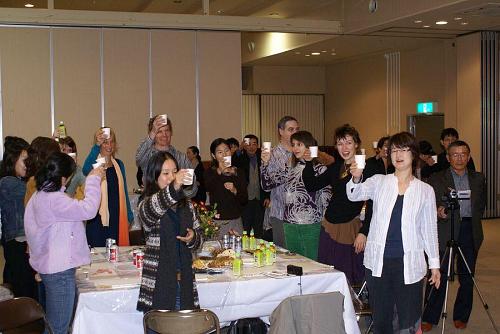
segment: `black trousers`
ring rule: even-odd
[[[35,273],[29,263],[29,255],[26,253],[27,249],[27,242],[19,242],[15,240],[11,240],[4,243],[4,252],[5,262],[4,277],[5,283],[11,284],[13,288],[14,297],[25,297],[36,298],[36,283],[34,277]]]
[[[249,200],[243,211],[242,216],[243,228],[248,234],[253,227],[254,233],[256,238],[262,238],[263,234],[263,228],[264,208],[262,205],[261,201],[257,199],[252,199],[254,200]]]
[[[412,329],[418,328],[422,309],[423,291],[423,280],[412,284],[407,285],[404,283],[403,262],[403,258],[384,258],[383,269],[381,277],[374,277],[371,270],[367,269],[365,274],[369,295],[369,302],[373,312],[373,329],[375,334],[386,334],[394,332],[393,321],[395,314],[395,309],[397,313],[399,330],[405,332],[412,332]]]
[[[453,320],[458,320],[467,323],[471,314],[473,302],[473,281],[467,273],[467,269],[460,255],[454,253],[453,263],[456,259],[456,272],[458,277],[459,287],[455,301],[453,312]],[[422,321],[437,325],[440,319],[442,312],[445,296],[446,285],[449,254],[442,260],[441,271],[441,284],[438,290],[433,289],[422,317]],[[472,228],[472,220],[465,218],[461,220],[458,242],[471,271],[474,275],[477,257],[477,253],[474,247]],[[439,258],[443,259],[444,253],[442,253]],[[430,286],[427,286],[427,290],[430,290]]]

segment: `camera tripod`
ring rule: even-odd
[[[440,266],[445,262],[446,256],[449,255],[448,258],[447,272],[445,288],[445,295],[442,313],[441,315],[442,323],[442,329],[441,333],[444,334],[447,315],[447,306],[449,287],[449,282],[454,280],[454,276],[459,274],[455,273],[454,262],[455,253],[459,255],[465,265],[467,272],[463,275],[468,275],[471,279],[483,306],[496,333],[499,334],[498,329],[489,311],[489,307],[481,293],[481,292],[468,263],[467,262],[460,246],[459,242],[455,240],[454,227],[454,218],[455,210],[459,207],[458,198],[451,198],[447,197],[446,199],[448,212],[451,216],[451,238],[447,243],[446,249]],[[435,287],[433,286],[430,291],[425,308],[427,306]]]

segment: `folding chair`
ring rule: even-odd
[[[353,303],[358,321],[359,321],[361,317],[365,317],[370,316],[371,320],[370,324],[365,333],[366,334],[370,333],[373,326],[373,322],[372,311],[368,302],[363,302],[360,298],[363,292],[366,287],[366,282],[365,280],[361,286],[362,287],[356,286],[349,287],[351,288],[351,294],[353,298]],[[359,291],[356,293],[353,288],[359,288]]]
[[[7,334],[14,333],[18,334],[27,333],[43,333],[46,328],[50,334],[54,333],[53,332],[46,318],[43,308],[33,299],[26,297],[19,297],[0,302],[0,333]]]
[[[157,310],[153,310],[146,313],[143,318],[144,334],[151,333],[149,330],[161,334],[178,334],[182,333],[191,334],[200,334],[215,333],[220,334],[220,324],[217,316],[213,311],[202,309],[195,310],[183,310],[179,311]]]

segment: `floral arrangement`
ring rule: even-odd
[[[203,202],[193,203],[196,212],[199,219],[201,230],[206,239],[213,239],[218,236],[219,228],[214,222],[214,218],[220,218],[220,216],[217,212],[217,202],[213,206],[207,205]]]

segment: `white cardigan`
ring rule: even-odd
[[[437,229],[437,216],[435,195],[432,187],[414,177],[405,193],[401,219],[402,240],[404,252],[403,262],[404,266],[404,278],[405,284],[411,284],[417,282],[426,275],[427,267],[424,255],[424,250],[427,255],[430,268],[440,268]],[[382,273],[385,245],[391,215],[398,196],[398,178],[393,174],[387,175],[375,175],[369,178],[363,183],[355,184],[351,179],[346,185],[347,197],[352,201],[373,200],[373,214],[364,254],[364,266],[372,271],[373,277],[381,277]]]

